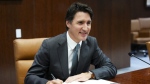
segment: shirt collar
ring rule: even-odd
[[[69,35],[68,30],[67,33],[67,42],[70,48],[73,50],[77,44],[75,41],[73,41]],[[81,40],[79,43],[81,48],[82,42]]]

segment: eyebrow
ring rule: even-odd
[[[78,20],[80,21],[76,21],[79,22],[87,22],[83,20]],[[88,20],[90,21],[86,21],[88,22],[92,22],[92,20]]]

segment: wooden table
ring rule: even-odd
[[[150,68],[147,68],[139,70],[126,73],[117,75],[116,77],[110,80],[111,81],[116,82],[122,84],[150,84]]]

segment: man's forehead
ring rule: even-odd
[[[91,21],[91,18],[89,14],[87,13],[83,13],[77,12],[79,13],[76,13],[73,19],[73,20],[82,21],[86,20]]]

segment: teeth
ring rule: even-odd
[[[85,32],[81,32],[83,34],[87,34]]]

